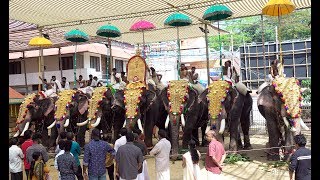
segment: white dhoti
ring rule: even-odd
[[[137,179],[138,180],[150,180],[150,178],[148,172],[147,162],[148,161],[144,160],[142,165],[143,169],[142,167],[142,173],[138,174]]]
[[[156,172],[156,180],[170,180],[170,170],[168,167],[168,169],[164,171]]]
[[[44,92],[47,97],[57,97],[57,95],[53,89],[50,89]]]
[[[221,180],[222,178],[220,174],[215,174],[210,171],[207,171],[207,180]]]

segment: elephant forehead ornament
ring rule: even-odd
[[[302,101],[301,90],[299,85],[299,81],[293,77],[291,78],[277,77],[279,78],[274,79],[272,83],[273,87],[274,85],[275,90],[283,102],[287,113],[291,118],[298,118],[300,117],[301,109],[301,99]]]
[[[138,114],[140,99],[141,101],[141,97],[143,90],[143,88],[146,88],[145,84],[142,82],[138,81],[136,82],[131,82],[128,84],[126,86],[124,93],[124,101],[126,112],[126,117],[131,119],[135,118]]]
[[[54,116],[55,119],[58,120],[62,120],[66,117],[67,109],[68,109],[71,102],[76,92],[75,90],[62,90],[58,95],[58,99],[55,106],[56,110]]]
[[[34,102],[34,100],[36,96],[36,94],[34,93],[30,94],[28,94],[25,98],[21,105],[20,106],[19,112],[16,123],[19,124],[24,121],[24,117],[25,118],[28,111],[28,110],[27,106],[33,102]]]
[[[88,119],[92,119],[96,118],[97,113],[101,103],[106,94],[105,94],[107,90],[107,87],[103,86],[99,87],[94,88],[93,92],[92,97],[89,102],[88,113]]]
[[[209,85],[208,90],[207,98],[208,102],[208,106],[209,116],[215,121],[221,113],[223,106],[222,106],[229,91],[230,85],[227,81],[221,80],[217,80],[219,81],[213,81],[212,84]]]

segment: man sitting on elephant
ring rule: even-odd
[[[196,89],[199,94],[201,94],[205,89],[199,82],[199,77],[198,73],[195,72],[196,68],[194,67],[192,67],[191,70],[189,78],[189,82],[191,83],[193,88]]]
[[[126,86],[126,83],[122,81],[121,82],[121,78],[120,74],[117,73],[115,76],[115,81],[116,83],[112,85],[113,88],[117,90],[124,90]]]
[[[151,75],[152,79],[156,85],[156,88],[160,90],[160,91],[166,86],[161,82],[162,76],[163,75],[156,73],[156,72],[154,68],[152,67],[150,68],[151,72]]]

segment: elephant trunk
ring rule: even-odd
[[[179,117],[181,116],[171,115],[170,114],[171,131],[171,136],[172,152],[172,160],[176,160],[178,156],[179,140],[179,119],[180,121]]]

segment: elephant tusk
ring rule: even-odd
[[[27,122],[20,136],[24,136],[24,132],[29,129],[29,126],[30,122]]]
[[[52,128],[56,123],[56,119],[51,125],[47,127],[48,130]]]
[[[289,123],[286,117],[283,117],[283,120],[287,128],[289,127]]]
[[[210,129],[210,126],[208,124],[205,131],[206,134]]]
[[[19,133],[19,129],[13,136],[14,137],[18,137],[20,132]]]
[[[144,133],[141,122],[140,117],[138,120],[138,125],[139,129],[143,132],[141,133]]]
[[[165,122],[165,128],[167,129],[168,128],[169,120],[169,115],[168,115]]]
[[[94,128],[98,126],[100,122],[101,118],[102,117],[98,117],[95,123],[90,125]]]
[[[222,119],[221,122],[220,127],[219,134],[223,134],[223,133],[225,129],[225,119]]]
[[[181,121],[182,127],[185,127],[185,120],[183,112],[181,115]]]
[[[68,127],[69,125],[69,121],[71,120],[67,119],[66,120],[64,126],[64,127]]]
[[[300,118],[300,123],[301,127],[305,130],[309,130],[309,129],[300,117],[299,120]]]
[[[86,120],[86,121],[79,123],[77,123],[77,126],[83,126],[87,124],[89,120]]]
[[[123,126],[124,128],[126,125],[126,121],[125,119]]]

